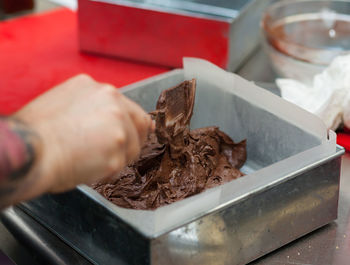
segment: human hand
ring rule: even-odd
[[[149,115],[143,111],[141,107],[124,96],[111,85],[97,83],[86,75],[80,75],[61,84],[34,100],[14,115],[14,117],[24,122],[38,135],[42,142],[39,156],[36,162],[37,172],[42,176],[40,182],[41,189],[51,192],[59,192],[73,188],[78,184],[85,183],[89,184],[99,179],[113,175],[138,157],[141,147],[145,141],[149,131],[153,129],[154,125]]]

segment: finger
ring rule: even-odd
[[[148,114],[137,104],[129,99],[125,97],[124,96],[123,100],[125,108],[134,124],[138,132],[140,143],[144,143],[150,131],[152,131],[155,126],[149,114]]]
[[[140,138],[138,132],[134,123],[128,115],[125,116],[124,126],[127,135],[126,144],[126,158],[127,164],[131,163],[132,162],[139,156],[141,149],[141,145]]]
[[[89,183],[87,184],[93,184],[97,182],[100,184],[105,184],[109,183],[113,184],[115,181],[116,177],[118,173],[114,172],[110,174],[108,174],[99,178],[95,179]]]
[[[96,89],[99,85],[100,84],[93,79],[93,78],[88,75],[84,74],[80,74],[76,76],[69,79],[63,83],[57,86],[58,88],[59,86],[59,92],[56,93],[67,93],[69,92],[71,96],[77,97],[82,96],[88,94],[92,91],[96,90]]]
[[[155,121],[151,119],[150,123],[151,122],[149,133],[150,131],[150,133],[155,131],[156,127],[156,125]]]

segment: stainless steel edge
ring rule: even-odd
[[[228,17],[227,15],[220,15],[219,12],[223,10],[217,10],[217,14],[213,14],[200,12],[195,12],[194,10],[188,9],[187,10],[181,9],[171,6],[162,5],[158,5],[147,3],[139,3],[130,1],[122,0],[90,0],[90,1],[106,3],[111,4],[115,4],[130,7],[161,12],[165,12],[171,14],[187,16],[202,18],[231,23],[238,15],[238,11],[232,13],[232,17]],[[227,11],[224,13],[227,14]]]
[[[27,203],[22,204],[23,209],[84,256],[101,264],[192,264],[215,264],[215,260],[222,262],[216,264],[243,264],[291,241],[331,221],[336,218],[339,187],[340,155],[345,151],[339,147],[336,153],[304,167],[292,163],[293,169],[299,169],[282,177],[276,176],[274,181],[242,196],[203,213],[193,219],[185,219],[176,227],[168,227],[167,233],[156,233],[150,237],[143,234],[132,225],[119,217],[101,196],[98,203],[85,193],[78,189],[64,194],[54,195],[49,194]],[[164,89],[164,79],[168,82],[177,82],[184,77],[180,69],[175,71],[129,87],[125,92],[128,96],[135,92],[145,108],[151,110],[160,90]],[[201,108],[207,108],[207,99],[214,100],[214,96],[205,97],[202,93],[200,102]],[[221,95],[215,90],[201,91],[215,94],[219,103],[223,97],[228,98],[228,94]],[[284,232],[280,226],[294,225],[290,221],[295,223],[294,230]],[[273,142],[262,142],[256,134],[256,141],[265,145],[266,148],[272,146]],[[311,139],[302,135],[297,141]],[[304,225],[306,218],[314,220]],[[285,153],[276,160],[289,156]],[[269,235],[273,235],[274,241],[269,241]],[[297,208],[293,208],[293,201],[297,202]],[[258,115],[261,111],[254,109],[254,113]],[[252,108],[249,104],[243,108]],[[200,113],[207,119],[206,113]],[[298,155],[292,151],[289,155]],[[254,225],[258,226],[256,230],[252,229]],[[287,151],[288,146],[282,148]],[[235,105],[240,103],[234,100]]]
[[[338,149],[338,154],[331,159],[324,160],[323,164],[301,173],[296,177],[262,192],[251,195],[243,201],[212,214],[205,216],[152,241],[152,264],[215,264],[228,264],[232,265],[245,264],[322,226],[337,218],[337,210],[339,190],[340,156],[344,151]]]
[[[262,1],[254,1],[247,4],[241,12],[240,16],[230,25],[229,44],[229,52],[227,69],[234,72],[242,66],[246,60],[260,44],[260,22],[264,9],[274,2],[279,0],[264,0]]]
[[[41,223],[52,231],[82,255],[98,263],[111,264],[115,262],[131,264],[163,264],[167,260],[173,262],[168,264],[243,264],[273,250],[331,221],[336,218],[339,186],[340,158],[344,150],[338,147],[337,153],[315,164],[313,168],[299,172],[297,176],[277,185],[253,194],[242,200],[219,211],[213,212],[186,224],[168,233],[156,237],[151,240],[138,235],[115,215],[102,206],[97,209],[92,200],[88,200],[77,190],[61,195],[47,195],[36,203],[22,204],[22,208]],[[250,256],[232,250],[228,246],[238,247],[239,242],[246,249],[251,249]],[[280,228],[290,223],[297,223],[295,230],[290,230],[288,234]],[[274,234],[275,241],[271,242],[266,241],[270,233]],[[131,247],[127,253],[121,251],[126,244]],[[250,229],[248,223],[258,225],[258,229]],[[94,212],[86,212],[85,208],[89,209],[93,205]],[[291,201],[297,201],[297,208],[293,208]],[[110,234],[114,237],[105,239],[104,234]],[[307,217],[313,220],[308,226]],[[66,211],[61,206],[69,205]],[[233,263],[235,259],[241,260],[239,263]],[[54,205],[62,209],[58,212]],[[105,226],[96,225],[103,222]],[[274,193],[278,198],[272,198]],[[294,189],[290,192],[287,187]],[[213,263],[216,259],[220,263]],[[254,245],[258,243],[260,248]],[[276,241],[279,236],[280,240]]]
[[[258,194],[281,184],[281,183],[286,182],[302,174],[304,174],[321,165],[342,156],[345,152],[344,148],[338,145],[337,144],[337,149],[336,153],[325,158],[308,165],[287,175],[275,182],[268,185],[262,187],[258,190],[254,190],[254,194]],[[191,223],[196,220],[203,218],[209,215],[215,214],[222,211],[225,211],[226,208],[231,207],[245,200],[251,196],[251,194],[248,194],[232,201],[227,202],[227,203],[202,214],[193,218],[188,220],[184,223],[175,227],[169,227],[169,229],[157,234],[152,235],[151,239],[155,239],[173,231],[183,226]]]

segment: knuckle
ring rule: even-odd
[[[150,115],[145,114],[144,117],[143,123],[144,122],[143,124],[145,129],[149,128],[151,126],[151,122],[152,122],[150,117],[148,116]]]
[[[114,91],[114,96],[117,98],[123,98],[124,96],[122,93],[115,88]]]
[[[150,118],[145,115],[144,118],[143,118],[139,128],[139,135],[142,136],[142,139],[146,137],[148,133],[151,129],[152,122]]]
[[[95,88],[97,85],[97,83],[93,78],[86,74],[79,74],[68,81],[74,86],[75,91],[77,86],[77,88],[82,88],[88,91],[92,88]]]
[[[131,162],[138,157],[141,151],[141,147],[137,144],[135,144],[135,147],[134,145],[131,149],[130,147],[128,158],[128,162]]]
[[[107,84],[103,84],[101,85],[102,89],[105,93],[112,94],[112,95],[116,93],[117,90],[116,89],[113,85]]]
[[[93,81],[93,79],[88,75],[84,73],[77,75],[76,78],[77,80],[81,81],[90,82],[88,81]]]
[[[109,162],[109,172],[111,173],[119,171],[125,166],[126,166],[126,160],[125,156],[120,156],[116,157],[113,157]]]
[[[138,155],[140,153],[141,149],[140,142],[138,138],[136,138],[135,141],[135,145],[133,149],[133,154]]]
[[[125,119],[124,118],[125,114],[121,108],[117,106],[112,106],[114,107],[110,107],[109,111],[115,120],[116,119],[117,119],[121,121]]]
[[[118,134],[117,132],[115,136],[115,141],[118,146],[124,146],[126,143],[127,139],[127,135],[125,131],[123,130],[119,130]]]

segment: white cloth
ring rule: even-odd
[[[314,76],[312,86],[306,85],[296,80],[288,79],[277,79],[276,82],[278,86],[281,90],[281,94],[283,98],[291,102],[320,117],[324,121],[328,128],[333,130],[337,129],[342,122],[344,123],[346,127],[350,128],[350,54],[335,58],[332,63],[321,73]]]

